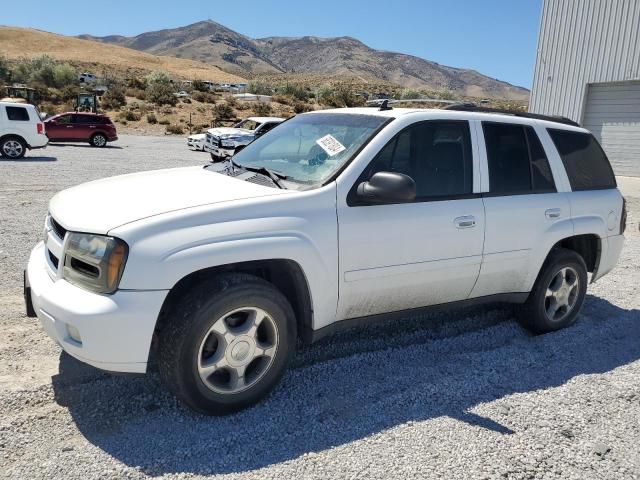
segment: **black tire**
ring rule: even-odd
[[[95,133],[90,139],[90,144],[94,147],[96,147],[101,148],[106,146],[108,141],[107,137],[104,134],[100,133]]]
[[[27,148],[26,142],[22,138],[15,136],[4,137],[0,142],[0,153],[3,158],[7,158],[13,160],[17,160],[23,158],[25,155]]]
[[[218,156],[213,153],[210,153],[210,155],[212,163],[214,163],[218,162],[222,160],[222,158]]]
[[[542,267],[535,284],[527,300],[521,309],[520,318],[523,325],[534,333],[545,333],[555,331],[569,326],[573,324],[583,305],[587,288],[587,269],[583,258],[573,250],[560,248],[552,250]],[[577,281],[575,296],[571,308],[566,307],[564,316],[552,320],[548,313],[549,298],[547,298],[547,289],[551,287],[552,281],[557,279],[560,271],[568,268],[571,277],[575,277]]]
[[[293,310],[284,295],[270,283],[252,275],[240,274],[224,274],[204,282],[190,290],[181,300],[171,307],[160,328],[158,347],[158,367],[161,379],[175,396],[193,410],[209,415],[223,415],[249,407],[264,398],[280,380],[295,349],[296,337],[296,324]],[[231,393],[216,392],[204,383],[198,372],[198,366],[201,344],[205,341],[213,324],[230,312],[249,305],[257,307],[269,313],[277,327],[278,343],[271,363],[254,384],[242,391]]]

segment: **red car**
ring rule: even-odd
[[[108,116],[99,114],[69,112],[53,116],[45,121],[46,129],[46,134],[51,142],[89,142],[92,146],[99,147],[104,147],[107,143],[118,139],[115,125],[112,122]]]

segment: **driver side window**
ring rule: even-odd
[[[472,194],[473,182],[473,164],[469,125],[467,121],[426,121],[409,126],[395,136],[377,155],[366,172],[364,180],[370,179],[375,173],[384,171],[405,174],[412,178],[416,185],[416,201],[435,200]]]

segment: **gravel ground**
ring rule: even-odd
[[[216,474],[228,478],[537,478],[640,478],[640,232],[640,198],[628,198],[630,211],[627,241],[618,268],[590,288],[586,304],[576,326],[561,332],[534,337],[518,327],[510,307],[480,308],[405,319],[383,327],[372,327],[329,339],[301,352],[275,393],[255,408],[225,418],[205,418],[189,412],[163,391],[155,373],[144,377],[112,376],[79,363],[64,353],[44,334],[36,320],[25,317],[21,291],[22,271],[31,247],[40,237],[48,200],[58,190],[87,180],[139,170],[206,163],[207,154],[187,151],[183,139],[125,136],[111,148],[97,150],[80,145],[51,147],[20,162],[0,161],[0,380],[0,477],[20,479],[43,478],[194,478]]]

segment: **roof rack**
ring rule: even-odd
[[[472,112],[491,113],[510,115],[518,117],[542,120],[569,125],[573,126],[580,127],[580,124],[568,118],[560,116],[551,116],[539,114],[523,112],[519,112],[502,109],[479,106],[472,103],[457,103],[443,107],[448,110]]]

